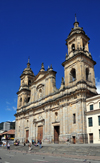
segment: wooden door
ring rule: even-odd
[[[38,126],[38,140],[41,140],[42,142],[43,136],[43,126]]]
[[[73,144],[76,144],[76,139],[74,135],[73,138]]]
[[[59,142],[59,126],[54,126],[54,143],[58,144]]]
[[[93,143],[93,133],[90,133],[89,136],[90,143]]]
[[[29,130],[26,130],[26,142],[28,142],[29,132]]]

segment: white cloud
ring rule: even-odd
[[[100,79],[96,78],[96,83],[97,91],[100,95]]]
[[[5,110],[12,111],[10,110],[12,109],[8,108]]]
[[[6,104],[10,104],[7,100],[6,103]]]
[[[14,122],[15,122],[15,120],[11,121]]]
[[[16,110],[16,107],[13,107],[14,110]]]

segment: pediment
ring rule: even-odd
[[[46,72],[39,72],[36,77],[35,79],[35,83],[36,82],[44,77]]]
[[[45,76],[42,74],[41,73],[35,81],[37,81]]]

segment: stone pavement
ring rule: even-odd
[[[31,151],[27,150],[29,149],[28,145],[24,146],[23,145],[15,146],[11,145],[11,150],[19,152],[24,152],[22,153],[27,152],[34,153],[38,155],[48,155],[60,157],[64,157],[78,159],[87,160],[91,160],[100,161],[100,145],[96,144],[98,145],[91,144],[93,145],[85,144],[79,144],[81,145],[75,144],[68,145],[66,144],[43,144],[43,147],[42,148],[36,147],[33,145],[32,144],[32,149]],[[0,147],[1,148],[6,149],[6,147]]]

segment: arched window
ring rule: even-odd
[[[85,49],[85,44],[83,42],[83,52]]]
[[[29,125],[29,120],[27,120],[27,128]]]
[[[19,106],[23,105],[22,104],[22,97],[21,97],[19,102]]]
[[[86,79],[88,82],[89,78],[89,68],[86,68]]]
[[[30,100],[30,97],[28,97],[27,102],[31,101]]]
[[[75,51],[75,44],[72,44],[72,51]]]
[[[39,98],[43,97],[42,96],[42,89],[39,89]]]
[[[29,86],[31,84],[31,80],[29,80],[28,83]]]
[[[58,120],[58,112],[55,112],[55,121]]]
[[[73,68],[70,73],[70,81],[72,82],[76,80],[76,70]]]

